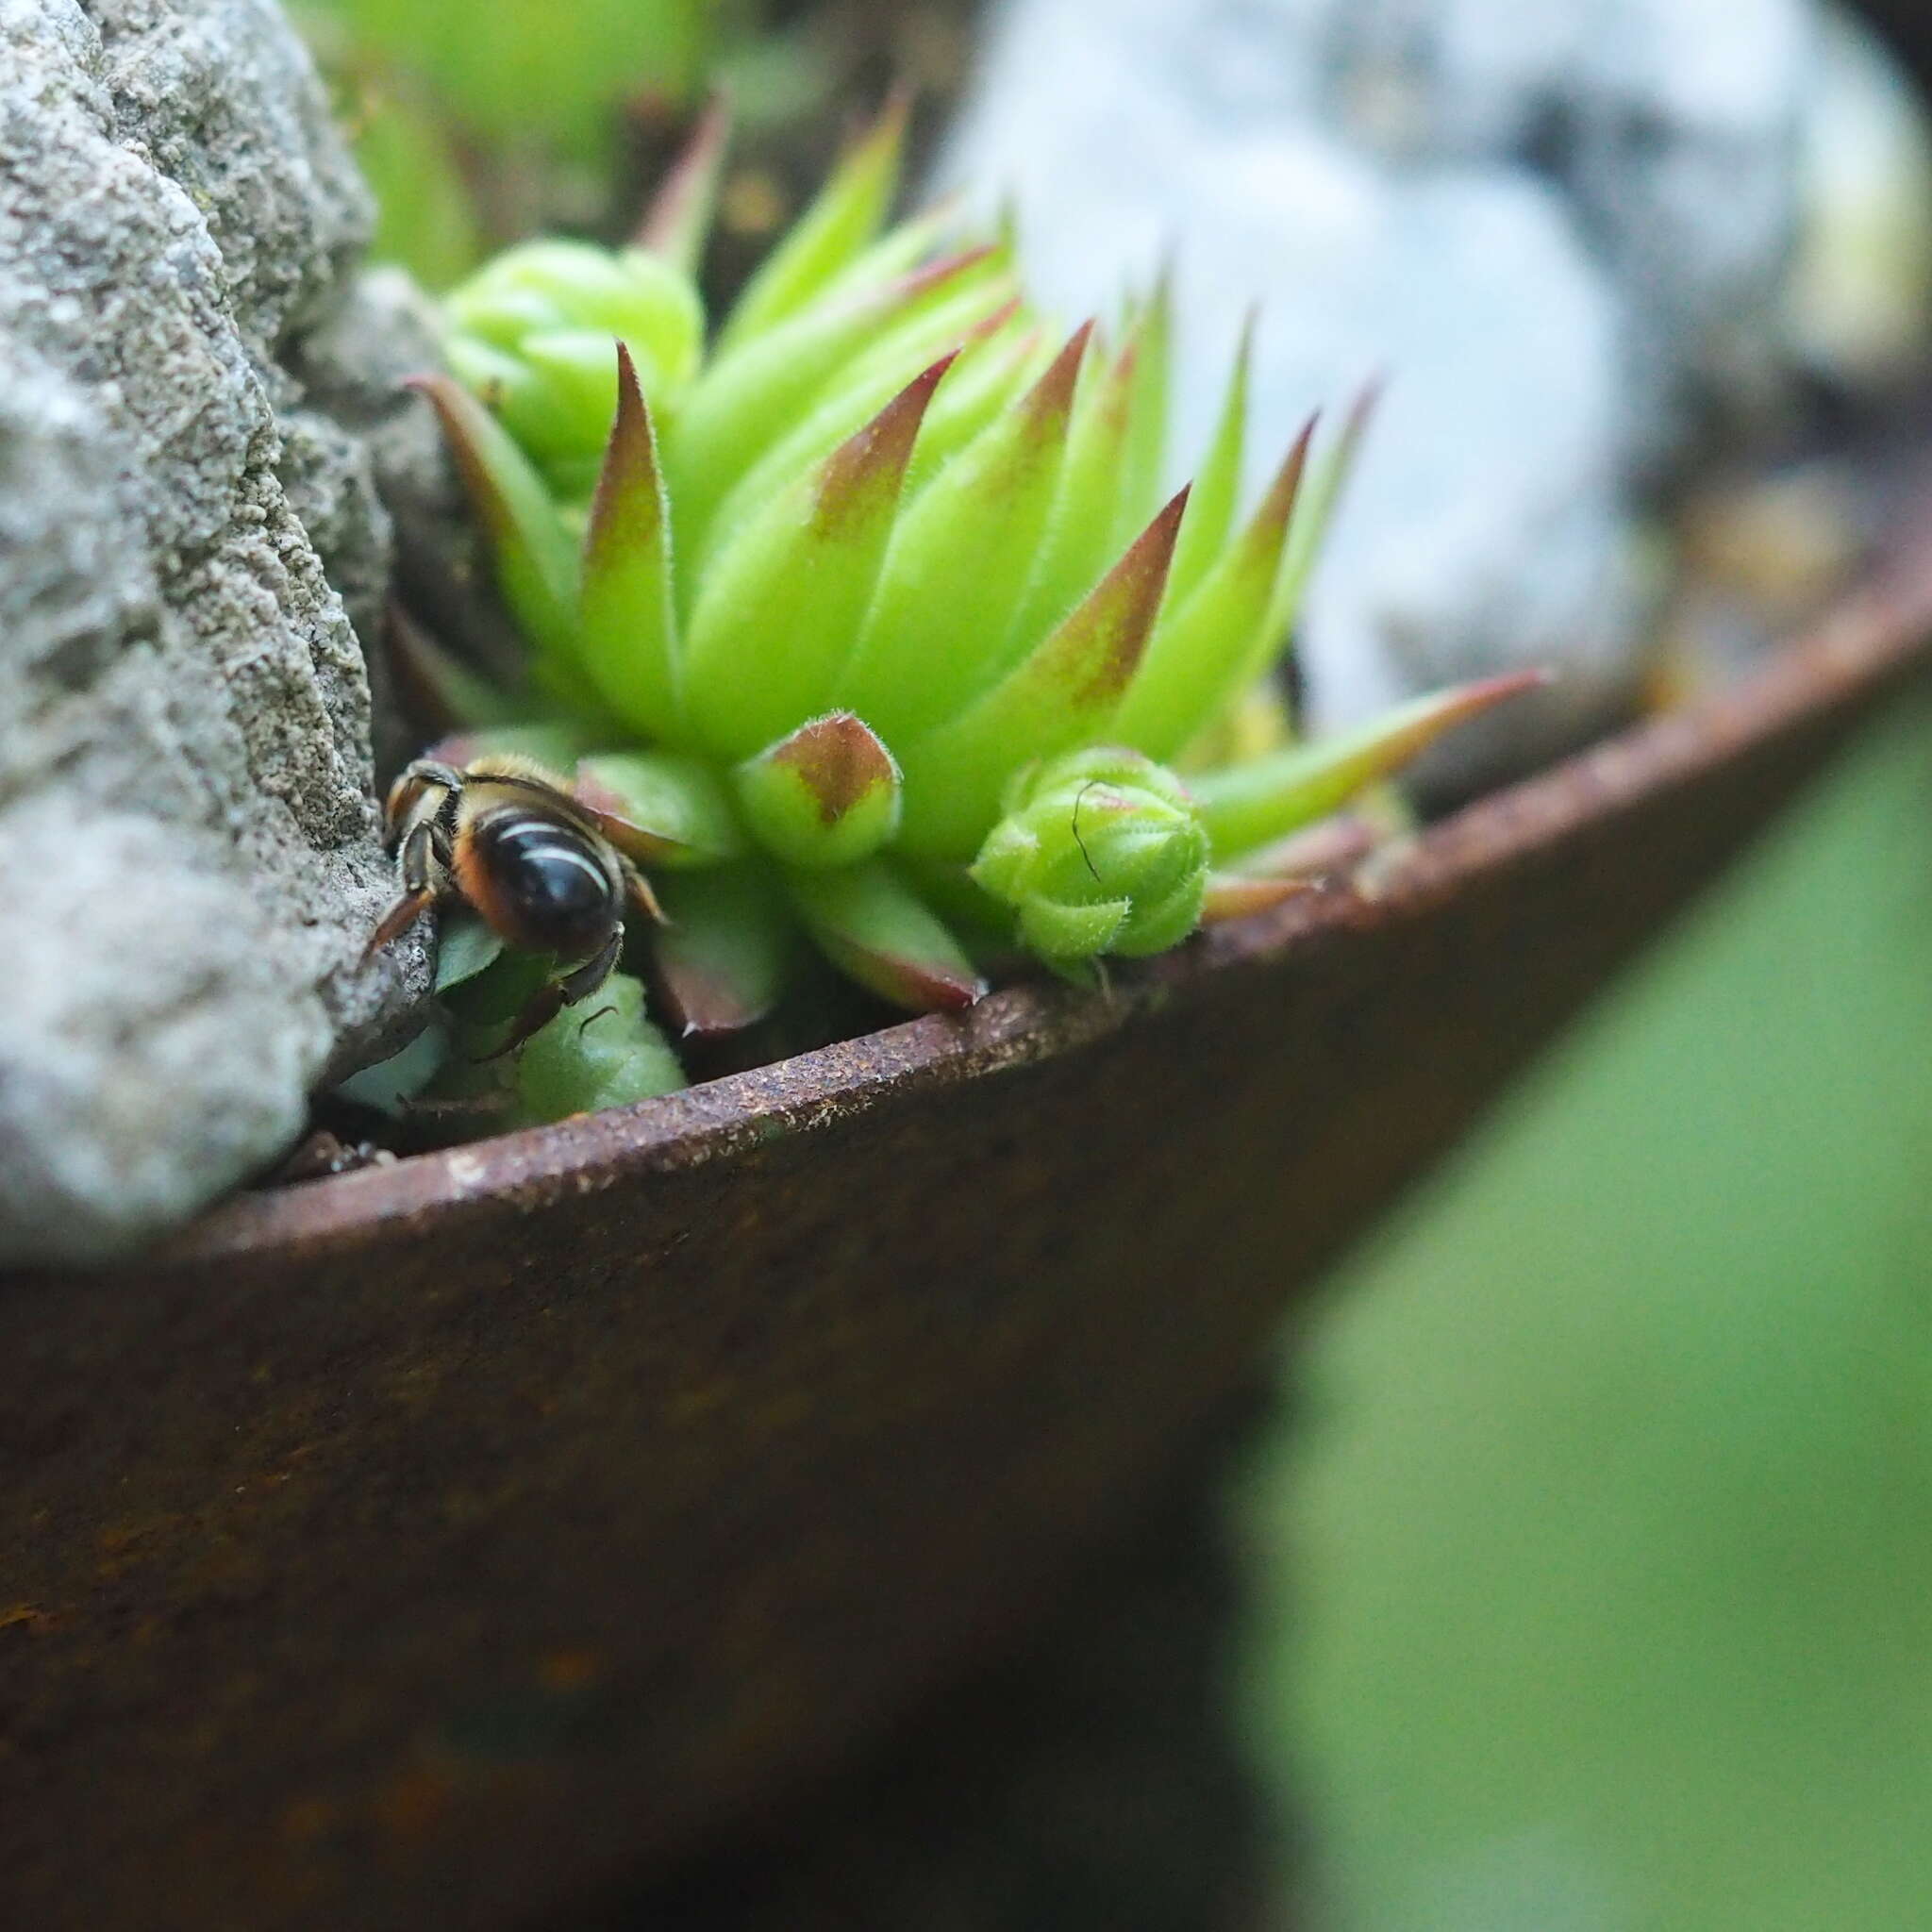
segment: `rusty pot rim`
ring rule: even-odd
[[[1007,985],[960,1016],[926,1016],[657,1099],[333,1176],[231,1197],[141,1257],[142,1266],[195,1264],[274,1248],[322,1250],[368,1242],[387,1228],[505,1202],[530,1212],[551,1199],[609,1187],[628,1176],[716,1161],[756,1142],[868,1108],[910,1088],[936,1089],[1081,1048],[1176,998],[1201,996],[1225,976],[1336,941],[1353,930],[1409,921],[1476,876],[1507,869],[1610,815],[1780,738],[1814,713],[1856,705],[1902,681],[1932,655],[1932,541],[1905,546],[1891,568],[1848,596],[1804,640],[1785,646],[1734,688],[1633,726],[1592,748],[1485,797],[1422,833],[1377,873],[1373,893],[1333,885],[1198,937],[1174,953],[1119,973],[1106,996],[1038,982]]]

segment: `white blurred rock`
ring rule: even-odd
[[[1121,287],[1174,251],[1183,347],[1175,409],[1183,468],[1208,436],[1227,350],[1252,300],[1263,301],[1255,396],[1262,444],[1278,449],[1311,408],[1341,403],[1373,371],[1391,374],[1390,395],[1307,612],[1303,653],[1317,719],[1345,724],[1403,693],[1482,672],[1561,658],[1568,675],[1540,727],[1554,744],[1626,687],[1649,608],[1632,529],[1640,491],[1680,460],[1703,420],[1756,408],[1789,355],[1782,292],[1801,217],[1801,131],[1812,94],[1819,16],[1807,0],[1008,0],[941,173],[1017,197],[1028,271],[1042,298],[1070,311],[1110,310]]]

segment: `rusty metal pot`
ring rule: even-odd
[[[1927,671],[1932,544],[1728,697],[1633,731],[1430,830],[1368,896],[1333,889],[1210,937],[1092,997],[1034,986],[642,1107],[233,1202],[135,1268],[0,1281],[0,1894],[7,1924],[113,1927],[508,1927],[638,1863],[686,1848],[742,1807],[832,1765],[1024,1616],[1241,1375],[1335,1255],[1460,1135],[1518,1068],[1816,772],[1858,719]]]

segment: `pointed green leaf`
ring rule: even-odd
[[[987,328],[990,317],[1019,300],[1019,286],[1014,263],[995,247],[986,247],[945,281],[939,299],[921,301],[881,324],[813,401],[815,409],[832,406],[843,391],[868,389],[885,379],[896,387],[943,352],[962,348]]]
[[[604,753],[577,762],[575,791],[586,805],[624,822],[638,835],[613,841],[639,863],[679,869],[709,867],[742,856],[746,845],[723,786],[708,762],[672,752]]]
[[[963,341],[961,357],[928,414],[913,454],[905,493],[909,502],[957,456],[987,429],[993,420],[1043,374],[1054,355],[1041,329],[1017,327],[1023,308],[1017,297],[986,316]]]
[[[450,377],[433,375],[411,378],[409,385],[425,394],[436,409],[475,513],[490,541],[498,579],[506,599],[525,631],[541,651],[568,664],[575,658],[577,560],[574,542],[541,478],[512,440],[478,402]]]
[[[1170,607],[1178,609],[1220,558],[1234,524],[1244,454],[1256,319],[1252,310],[1244,325],[1224,408],[1213,441],[1196,477],[1176,553],[1169,589]]]
[[[891,226],[810,298],[813,303],[834,302],[871,287],[907,275],[940,249],[946,239],[958,233],[960,197],[947,194],[907,219]],[[1010,265],[1013,251],[996,246],[995,251]]]
[[[705,573],[704,590],[691,622],[684,656],[684,707],[700,740],[724,757],[746,757],[830,703],[832,684],[874,593],[896,518],[907,465],[927,407],[952,362],[950,355],[925,369],[874,418],[750,521]]]
[[[897,831],[901,798],[900,772],[888,750],[857,716],[841,711],[809,722],[734,770],[733,779],[740,808],[754,838],[782,862],[809,869],[852,864],[877,852]]]
[[[663,736],[675,726],[678,714],[678,645],[674,602],[670,517],[652,422],[626,346],[616,346],[618,405],[585,536],[581,580],[581,657],[587,673],[618,719],[649,739]]]
[[[1417,699],[1371,723],[1329,738],[1290,747],[1253,763],[1191,777],[1189,781],[1221,861],[1228,861],[1325,816],[1373,782],[1406,765],[1451,729],[1507,700],[1548,682],[1543,672],[1530,672],[1493,678]]]
[[[718,1037],[743,1030],[768,1016],[783,995],[799,944],[792,916],[774,876],[759,866],[731,865],[701,873],[674,874],[661,882],[660,893],[667,918],[655,941],[656,978],[669,1022],[688,1039]]]
[[[1366,811],[1352,810],[1329,816],[1242,855],[1238,862],[1239,875],[1313,882],[1348,872],[1369,857],[1382,841],[1408,827],[1380,824]]]
[[[409,716],[442,733],[511,724],[529,709],[447,651],[396,602],[392,600],[387,609],[386,640],[390,666],[403,708]]]
[[[791,317],[855,258],[876,233],[896,190],[908,108],[907,99],[895,95],[868,132],[842,158],[814,201],[746,286],[724,324],[718,342],[720,352],[729,351]]]
[[[1092,588],[1118,552],[1114,538],[1136,379],[1139,345],[1132,341],[1111,362],[1090,357],[1081,386],[1055,501],[1015,626],[1018,636],[1038,637],[1057,626]]]
[[[786,879],[792,902],[816,944],[841,973],[891,1003],[911,1012],[960,1010],[975,1003],[988,990],[955,937],[884,861],[873,860],[861,865],[823,872],[793,872]]]
[[[667,174],[638,228],[634,245],[660,257],[688,276],[695,276],[710,232],[724,160],[733,133],[730,106],[722,94],[711,97],[685,148]]]
[[[901,516],[886,555],[874,602],[853,653],[834,688],[833,700],[859,713],[894,746],[932,727],[994,679],[1011,659],[1006,647],[1034,553],[1052,506],[1066,445],[1072,402],[1090,331],[1082,328],[1031,390],[960,453]]]
[[[851,360],[812,401],[807,413],[787,432],[763,451],[714,510],[703,531],[694,567],[702,578],[715,558],[765,506],[879,411],[922,372],[945,355],[969,348],[997,314],[1010,311],[1006,277],[987,278],[976,271],[962,277],[953,297],[885,334]],[[936,417],[929,412],[915,450],[915,466],[934,428]],[[954,385],[950,376],[933,407],[942,412]]]
[[[1164,266],[1146,308],[1137,318],[1129,338],[1135,348],[1129,425],[1123,458],[1121,491],[1113,536],[1117,547],[1144,525],[1158,501],[1166,447],[1173,335],[1171,271]]]
[[[960,283],[986,261],[991,251],[980,249],[948,258],[845,303],[815,306],[715,358],[687,395],[662,452],[680,542],[699,554],[713,512],[747,470],[808,415],[827,385],[858,352],[873,343],[883,326],[928,312],[957,294]]]
[[[1250,668],[1256,677],[1263,674],[1294,626],[1305,590],[1320,558],[1323,544],[1356,467],[1383,392],[1379,380],[1364,390],[1354,405],[1334,448],[1318,467],[1293,524],[1265,632]]]
[[[908,852],[969,859],[998,815],[1008,775],[1028,761],[1107,738],[1114,713],[1141,658],[1159,607],[1188,493],[1184,489],[1167,506],[1076,610],[996,686],[957,717],[902,751],[907,791],[899,841]]]
[[[1313,889],[1310,880],[1301,878],[1248,876],[1230,873],[1211,874],[1202,906],[1201,923],[1204,926],[1222,924],[1265,912]]]
[[[1303,483],[1313,424],[1299,438],[1254,518],[1184,605],[1168,604],[1113,725],[1121,741],[1158,759],[1172,758],[1233,703],[1252,680],[1257,638],[1264,633]]]

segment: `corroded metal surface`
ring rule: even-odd
[[[1212,1407],[1340,1247],[1448,1146],[1537,1047],[1812,774],[1860,715],[1923,671],[1932,613],[1932,552],[1726,701],[1636,732],[1440,826],[1367,897],[1314,894],[1123,980],[1111,1002],[1027,989],[648,1106],[234,1203],[138,1271],[0,1284],[0,1921],[43,1927],[510,1927],[839,1757],[1021,1616]]]

